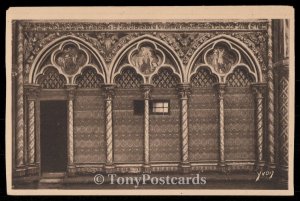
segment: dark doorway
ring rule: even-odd
[[[40,107],[41,137],[41,169],[42,173],[49,172],[65,172],[67,165],[67,101],[41,101]]]

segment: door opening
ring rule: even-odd
[[[41,126],[40,124],[41,132],[40,138],[41,142],[41,169],[42,173],[66,172],[67,164],[67,101],[41,101],[40,106],[40,118]]]

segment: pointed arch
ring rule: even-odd
[[[182,82],[184,81],[184,77],[185,71],[183,67],[183,65],[180,59],[174,50],[167,44],[163,41],[153,36],[149,35],[144,35],[139,37],[138,37],[128,43],[118,51],[118,52],[112,61],[111,66],[109,72],[109,79],[108,81],[112,83],[114,80],[114,76],[118,74],[123,67],[124,66],[120,67],[120,63],[123,58],[136,46],[144,41],[147,42],[154,43],[157,47],[161,49],[167,53],[169,57],[168,58],[176,65],[172,66],[170,65],[167,67],[171,67],[176,74],[178,74]]]
[[[97,66],[97,72],[103,76],[104,80],[105,83],[107,79],[107,74],[106,65],[104,60],[101,55],[99,55],[98,51],[89,43],[80,38],[73,35],[66,35],[68,36],[63,36],[56,39],[44,46],[42,50],[38,53],[31,66],[29,73],[29,77],[28,79],[29,83],[34,83],[39,70],[40,66],[45,58],[55,50],[55,48],[59,47],[60,45],[69,41],[73,41],[83,46],[88,52],[92,54],[99,66]]]
[[[189,81],[192,75],[197,69],[196,63],[198,59],[203,54],[204,54],[208,47],[212,45],[216,44],[219,42],[224,42],[233,45],[235,49],[237,49],[241,53],[246,56],[251,66],[254,70],[253,69],[253,74],[255,75],[257,83],[258,82],[263,82],[263,77],[261,67],[257,59],[252,51],[248,48],[246,44],[245,44],[239,40],[231,36],[223,34],[217,36],[210,39],[204,43],[195,51],[190,60],[187,66],[187,71],[186,76],[188,77],[184,78]]]

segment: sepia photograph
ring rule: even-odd
[[[246,6],[140,7],[59,7],[53,8],[38,7],[8,8],[6,23],[6,160],[7,192],[11,195],[294,195],[294,87],[295,83],[294,46],[294,9],[287,6]]]

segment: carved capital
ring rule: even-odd
[[[180,83],[180,85],[179,83],[177,87],[179,98],[182,99],[188,99],[191,94],[191,89],[190,84],[186,83]]]
[[[266,83],[255,83],[251,85],[251,87],[253,91],[253,92],[255,95],[257,99],[261,99],[265,96],[263,96],[265,92],[267,84],[266,86]]]
[[[106,85],[102,85],[103,91],[104,93],[103,94],[106,100],[112,100],[114,95],[115,95],[115,91],[116,85],[112,84],[104,84]]]
[[[36,84],[26,84],[25,86],[24,84],[25,93],[28,100],[36,100],[39,96],[41,88],[40,85]]]
[[[223,99],[223,96],[225,92],[226,84],[222,83],[218,83],[214,85],[214,86],[217,91],[217,92],[219,99]]]
[[[143,84],[141,85],[141,89],[143,93],[143,95],[145,100],[150,99],[151,99],[151,94],[150,94],[153,87],[153,85],[149,84]]]
[[[73,100],[75,96],[77,85],[71,84],[66,84],[65,86],[68,93],[67,96],[68,94],[68,99],[71,100]]]

